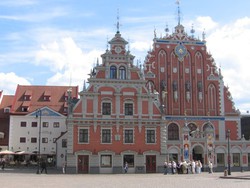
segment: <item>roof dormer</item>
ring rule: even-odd
[[[24,101],[30,101],[32,97],[32,91],[30,90],[26,90],[23,97]]]
[[[50,101],[51,99],[51,91],[45,91],[43,95],[43,100],[46,101]]]

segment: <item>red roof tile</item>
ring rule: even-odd
[[[12,114],[26,114],[36,110],[37,109],[46,106],[62,114],[65,114],[64,108],[65,100],[65,94],[71,87],[72,93],[72,98],[78,98],[78,86],[32,86],[18,85],[16,91],[11,111]],[[26,91],[27,92],[31,93],[31,96],[30,101],[24,100],[24,95],[26,95]],[[29,107],[28,112],[22,112],[22,106],[25,105],[29,105],[24,107]],[[46,96],[51,96],[50,100],[44,100],[44,98],[45,94],[51,94]]]

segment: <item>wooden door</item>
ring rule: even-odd
[[[89,156],[87,155],[78,155],[78,173],[83,173],[81,174],[88,173],[89,167]]]
[[[146,173],[156,173],[156,156],[154,155],[147,155],[146,158]]]

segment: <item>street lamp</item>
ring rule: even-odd
[[[230,132],[231,134],[230,129],[228,129],[227,132],[228,146],[228,175],[231,175],[231,169],[230,165],[231,161],[230,156]]]
[[[39,126],[38,124],[39,128],[39,132],[38,145],[38,153],[37,157],[38,155],[37,168],[37,174],[40,174],[40,164],[41,152],[40,154],[41,150],[40,152],[41,138],[41,114],[42,116],[41,111],[41,109],[38,109],[36,112],[36,117],[37,119],[39,115]]]

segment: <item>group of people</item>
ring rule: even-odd
[[[201,173],[202,164],[200,160],[195,161],[193,160],[189,162],[185,161],[178,161],[177,163],[174,161],[167,162],[166,160],[164,163],[164,174],[197,174]]]

